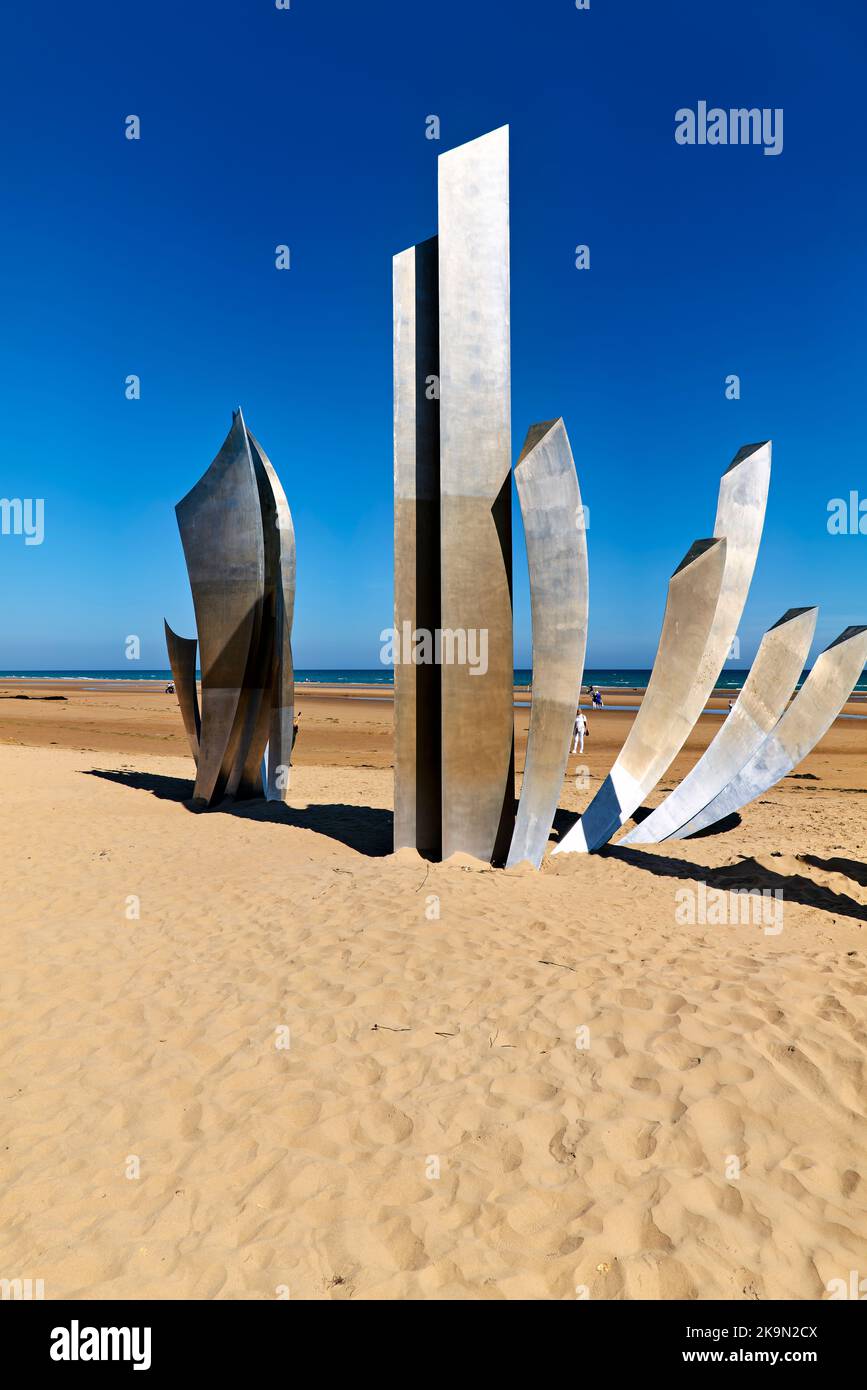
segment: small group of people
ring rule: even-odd
[[[583,754],[585,738],[589,736],[589,725],[586,716],[579,706],[576,711],[573,729],[572,754],[579,753]],[[604,708],[601,691],[595,686],[586,686],[585,693],[591,697],[591,703],[594,709],[600,709]]]

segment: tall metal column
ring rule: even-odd
[[[509,283],[509,186],[508,127],[500,128],[439,157],[439,309],[440,329],[442,725],[442,856],[461,850],[483,859],[505,860],[514,824],[514,758],[512,601]]]
[[[394,622],[398,641],[394,677],[395,686],[394,849],[409,846],[437,859],[441,850],[441,680],[434,645],[440,622],[440,446],[438,249],[436,236],[393,257],[395,576]],[[411,659],[415,652],[428,659],[418,663]]]

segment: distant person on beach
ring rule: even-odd
[[[170,694],[175,694],[175,688],[174,684],[170,682],[165,689],[165,693]]]
[[[295,714],[293,721],[292,746],[292,751],[294,751],[295,742],[296,742],[299,730],[299,724],[301,711],[299,709]]]
[[[573,737],[572,754],[579,752],[583,755],[585,737],[589,732],[589,727],[585,715],[579,708],[576,712],[573,731]]]
[[[734,707],[734,703],[735,703],[733,699],[729,699],[728,704],[728,711],[731,712]]]
[[[604,707],[601,692],[597,687],[593,687],[592,692],[592,702],[594,707],[600,709]]]

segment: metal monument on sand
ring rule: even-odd
[[[228,435],[210,468],[176,508],[195,610],[201,673],[201,710],[196,687],[196,639],[180,638],[165,624],[169,658],[184,724],[197,766],[193,801],[210,808],[228,796],[240,800],[266,795],[269,800],[285,800],[293,737],[294,691],[291,639],[295,586],[295,541],[291,515],[281,484],[265,452],[247,428],[239,408]]]
[[[528,556],[532,620],[532,707],[521,796],[516,812],[514,795],[510,415],[508,127],[504,127],[439,156],[439,234],[394,256],[394,333],[395,630],[400,639],[395,670],[395,847],[412,846],[433,859],[460,851],[497,863],[541,865],[556,813],[583,676],[588,617],[587,547],[580,490],[563,420],[531,426],[515,472]],[[648,688],[620,754],[590,804],[555,847],[554,853],[598,851],[632,818],[676,758],[703,712],[731,652],[749,592],[763,529],[770,477],[771,442],[742,446],[721,478],[713,536],[695,542],[671,578],[662,630]],[[766,634],[734,709],[690,774],[623,842],[640,843],[688,833],[724,805],[742,804],[788,757],[803,757],[827,728],[828,715],[859,660],[861,628],[848,630],[825,654],[787,711],[812,640],[816,609],[792,609]],[[433,662],[407,653],[426,634],[436,640]],[[484,664],[468,659],[474,640],[484,637]]]

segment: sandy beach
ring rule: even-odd
[[[175,699],[159,690],[0,681],[0,776],[5,787],[0,972],[4,1016],[0,1273],[43,1280],[49,1298],[576,1299],[823,1299],[828,1281],[866,1267],[867,1197],[864,1184],[867,957],[867,811],[864,781],[867,722],[840,719],[806,762],[724,831],[686,842],[545,860],[542,872],[496,870],[468,858],[431,865],[409,850],[391,854],[392,704],[381,691],[298,690],[301,724],[289,806],[252,803],[198,815],[187,808],[193,770]],[[610,767],[633,716],[623,709],[592,714],[585,758],[571,758],[560,806],[580,811]],[[712,925],[684,920],[684,893],[763,890],[780,918]],[[650,805],[691,766],[720,721],[704,715]],[[516,709],[518,790],[529,718]]]

